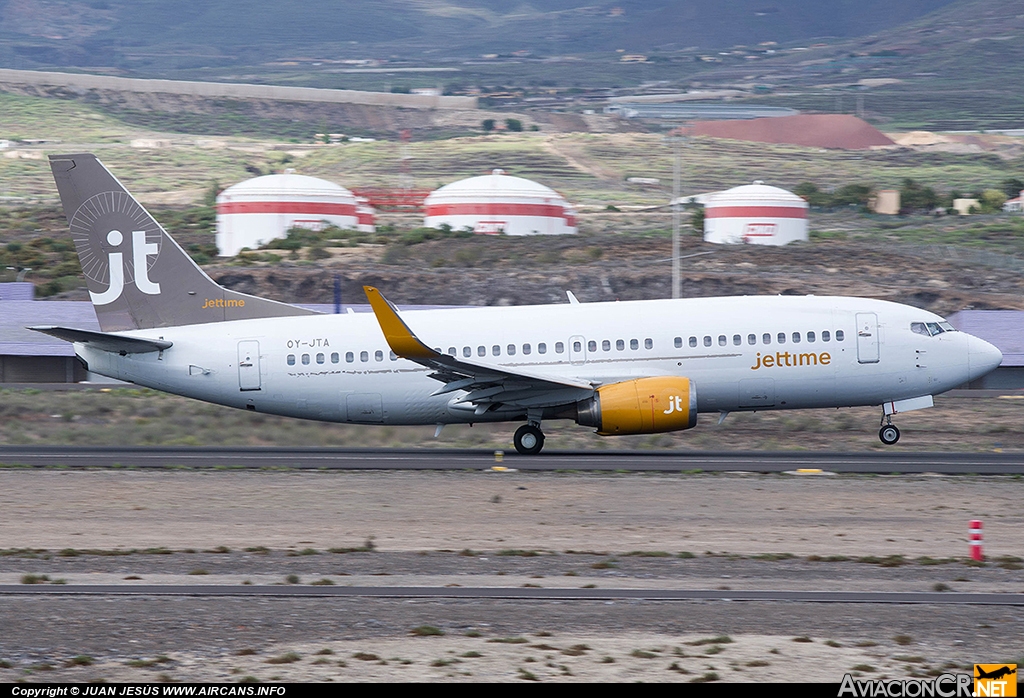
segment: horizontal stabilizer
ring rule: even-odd
[[[172,347],[172,342],[164,340],[147,339],[93,331],[51,326],[37,326],[27,328],[39,332],[70,342],[84,343],[101,350],[122,354],[143,353],[161,351]]]

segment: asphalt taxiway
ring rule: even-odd
[[[374,449],[166,447],[0,446],[0,464],[6,466],[116,468],[194,468],[376,470],[478,470],[499,467],[523,471],[730,472],[778,473],[792,471],[872,474],[1015,475],[1024,474],[1024,453],[916,452],[893,449],[880,452],[848,453],[814,452],[738,452],[550,451],[534,456],[521,456],[513,451],[446,449]]]
[[[398,587],[189,585],[0,585],[0,596],[142,596],[339,598],[346,597],[417,599],[491,599],[533,601],[547,600],[568,601],[638,600],[651,601],[703,601],[764,602],[975,605],[1024,606],[1024,594],[996,593],[900,592],[862,592],[783,590],[707,590],[608,588],[600,589],[572,588],[444,587]]]

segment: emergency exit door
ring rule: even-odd
[[[239,386],[241,391],[250,391],[261,390],[261,378],[259,348],[259,341],[251,340],[238,342],[238,370]]]

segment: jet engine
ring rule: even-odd
[[[667,376],[636,379],[602,386],[596,390],[594,396],[577,404],[577,421],[580,425],[595,427],[599,435],[619,435],[666,432],[689,429],[697,424],[697,399],[695,384],[688,378]]]

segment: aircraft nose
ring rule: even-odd
[[[972,335],[968,335],[968,359],[970,380],[986,375],[1000,365],[1003,357],[999,349],[990,343]]]

